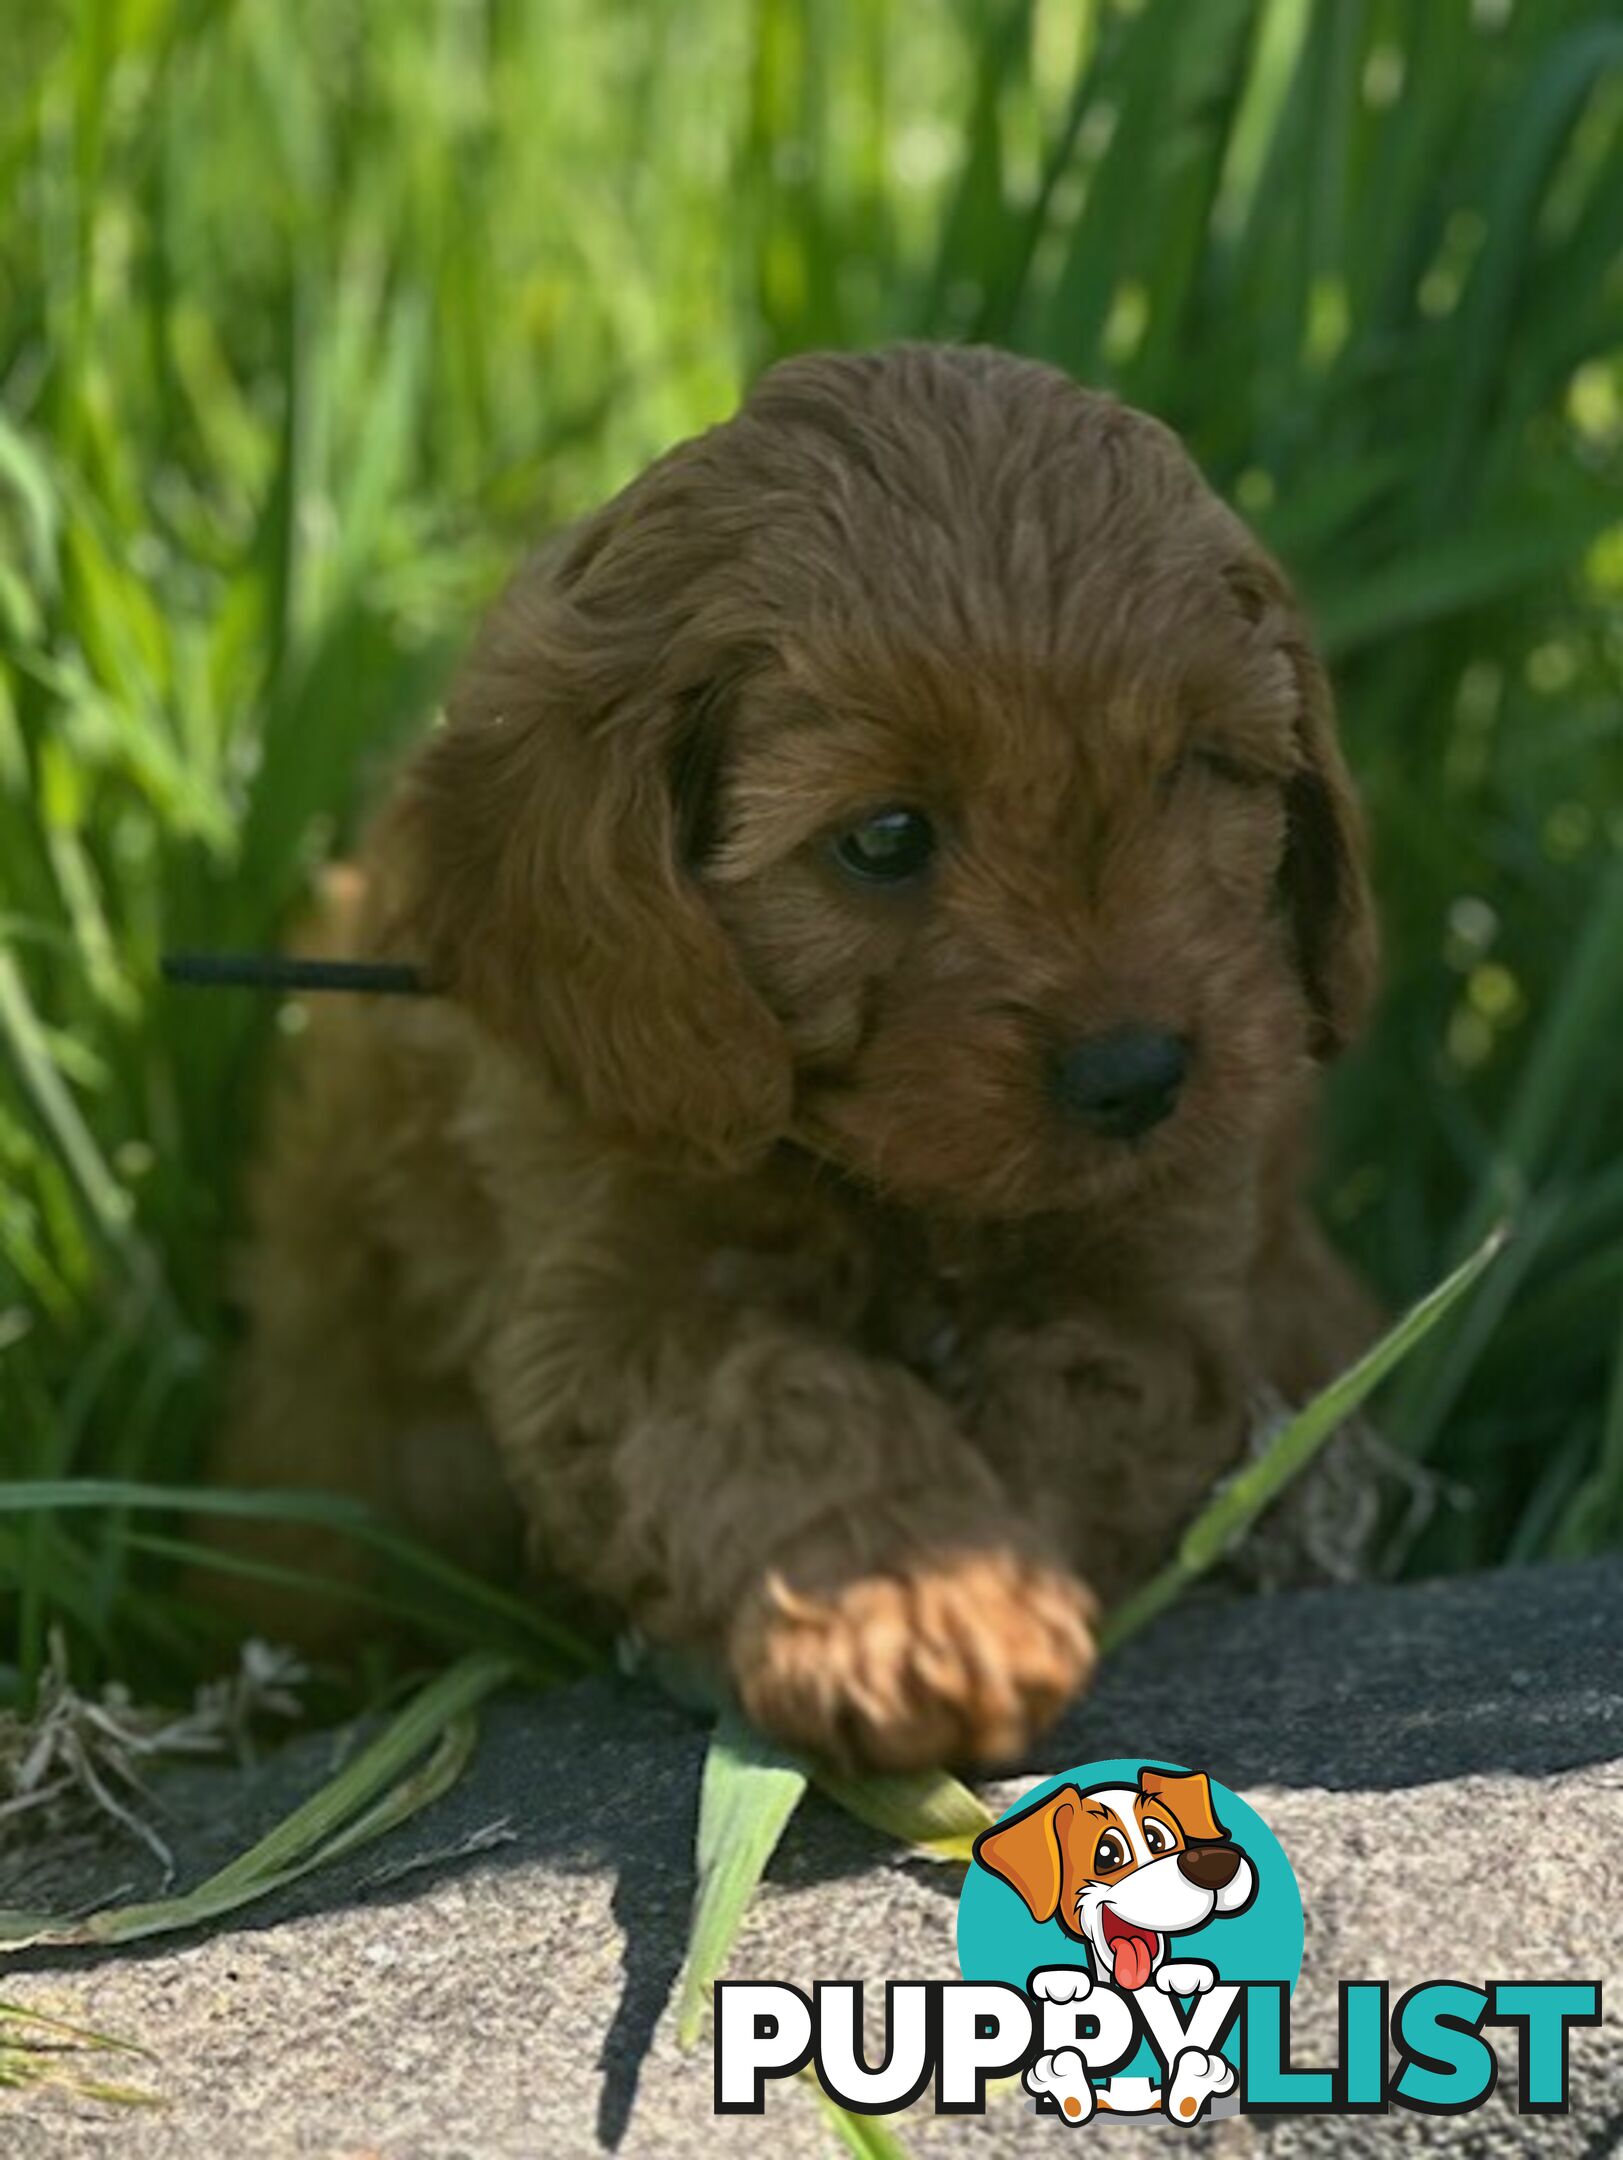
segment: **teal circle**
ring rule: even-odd
[[[1169,1956],[1211,1963],[1224,1983],[1281,1982],[1293,1993],[1302,1961],[1304,1928],[1302,1904],[1294,1873],[1281,1845],[1259,1814],[1232,1790],[1213,1779],[1211,1785],[1215,1814],[1256,1870],[1258,1891],[1248,1909],[1231,1917],[1215,1916],[1201,1928],[1172,1938]],[[1089,1965],[1088,1949],[1053,1920],[1037,1923],[1013,1887],[976,1862],[970,1866],[960,1896],[957,1925],[958,1958],[965,1980],[1001,1982],[1024,1989],[1032,1972],[1042,1966]],[[1019,1814],[1064,1786],[1134,1786],[1146,1766],[1188,1775],[1186,1766],[1140,1757],[1098,1761],[1065,1771],[1031,1786],[998,1820]],[[1157,2076],[1159,2067],[1146,2042],[1119,2075]],[[1238,2062],[1237,2029],[1222,2050],[1229,2059]]]

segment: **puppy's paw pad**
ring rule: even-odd
[[[1082,2002],[1092,1990],[1092,1976],[1085,1968],[1078,1966],[1039,1969],[1031,1975],[1030,1991],[1040,1999],[1058,2002]]]
[[[795,1744],[841,1760],[897,1770],[1012,1758],[1080,1689],[1094,1664],[1091,1597],[1077,1580],[1062,1570],[1012,1551],[980,1551],[922,1556],[889,1569],[802,1591],[787,1572],[769,1578],[739,1616],[730,1643],[730,1662],[743,1706],[755,1722]]]

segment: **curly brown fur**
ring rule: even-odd
[[[651,1635],[719,1655],[753,1716],[793,1742],[882,1765],[1007,1755],[1087,1677],[1090,1615],[1152,1568],[1208,1485],[1244,1451],[1247,1399],[1264,1382],[1300,1396],[1364,1339],[1367,1308],[1306,1221],[1296,1193],[1316,1068],[1356,1031],[1371,984],[1374,941],[1358,819],[1321,670],[1285,580],[1163,427],[1042,367],[989,351],[921,347],[796,359],[767,374],[734,420],[675,450],[521,573],[479,637],[440,730],[411,762],[367,843],[342,949],[422,962],[445,996],[419,1005],[338,999],[314,1014],[260,1179],[244,1382],[223,1476],[357,1489],[480,1567],[501,1567],[521,1530],[528,1561]],[[1172,1114],[1132,1141],[1089,1130],[1055,1102],[1053,1061],[1073,1042],[1148,1024],[1188,1045],[1189,1073]],[[863,886],[838,867],[829,840],[880,805],[927,812],[939,852],[906,887]]]

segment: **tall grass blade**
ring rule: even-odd
[[[536,1648],[579,1672],[600,1669],[606,1654],[531,1603],[463,1570],[374,1516],[363,1504],[346,1496],[316,1491],[240,1490],[200,1486],[158,1486],[104,1478],[0,1482],[0,1515],[110,1509],[185,1513],[190,1515],[303,1524],[339,1534],[382,1557],[424,1583],[440,1589],[529,1638]]]
[[[1623,856],[1610,864],[1522,1067],[1500,1133],[1457,1233],[1457,1249],[1467,1250],[1484,1236],[1489,1224],[1510,1210],[1526,1213],[1529,1197],[1549,1170],[1557,1146],[1569,1141],[1586,1112],[1572,1110],[1574,1100],[1602,1103],[1582,1086],[1596,1045],[1614,1038],[1623,1008]],[[1462,1345],[1449,1332],[1406,1374],[1394,1392],[1389,1421],[1394,1440],[1420,1458],[1430,1453],[1444,1420],[1467,1384],[1475,1357],[1487,1340],[1484,1334]],[[1528,1225],[1534,1239],[1556,1228],[1560,1216],[1544,1209]]]
[[[1101,1633],[1101,1647],[1113,1650],[1139,1632],[1232,1550],[1241,1536],[1308,1466],[1314,1456],[1381,1382],[1469,1294],[1503,1248],[1506,1232],[1493,1232],[1475,1253],[1398,1321],[1368,1352],[1280,1427],[1264,1453],[1229,1479],[1185,1532],[1175,1560],[1110,1615]]]

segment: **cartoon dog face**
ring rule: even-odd
[[[1066,1932],[1087,1945],[1095,1974],[1128,1993],[1146,1986],[1167,1957],[1169,1937],[1199,1929],[1215,1916],[1232,1916],[1249,1905],[1256,1892],[1256,1870],[1214,1816],[1209,1778],[1203,1773],[1183,1774],[1145,1766],[1136,1786],[1064,1787],[976,1839],[976,1860],[1011,1885],[1040,1923],[1056,1917]]]

